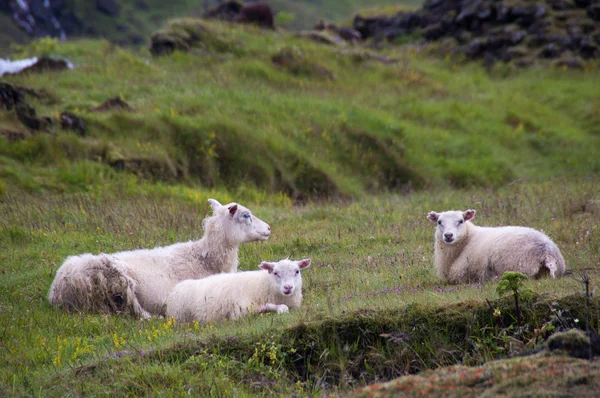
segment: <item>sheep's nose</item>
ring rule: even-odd
[[[444,236],[447,239],[451,239],[453,237],[453,233],[445,233]]]
[[[284,291],[289,292],[293,289],[293,286],[291,285],[284,285],[283,287]]]
[[[271,227],[269,226],[267,226],[267,229],[270,233],[271,231]]]

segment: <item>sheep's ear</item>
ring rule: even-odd
[[[304,259],[298,262],[298,264],[299,268],[302,269],[308,268],[310,266],[311,260],[309,259]]]
[[[464,221],[468,221],[474,218],[476,212],[474,209],[471,209],[464,211],[463,214]]]
[[[228,208],[228,209],[231,216],[233,216],[236,212],[238,208],[238,205],[236,204],[233,205]]]
[[[267,262],[263,262],[259,265],[259,269],[260,268],[269,272],[270,275],[273,271],[274,265],[276,264]]]
[[[432,222],[436,223],[438,220],[440,215],[434,211],[432,211],[428,213],[427,218],[429,220]]]
[[[211,198],[207,200],[211,206],[214,212],[215,211],[222,206],[217,200]]]

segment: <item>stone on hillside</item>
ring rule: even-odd
[[[18,119],[21,123],[27,127],[32,130],[44,130],[48,131],[51,126],[53,126],[54,122],[50,117],[46,116],[37,116],[36,113],[35,108],[25,103],[21,103],[15,107],[15,111]]]
[[[7,83],[0,82],[0,109],[12,110],[14,108],[19,104],[24,102],[24,95],[23,91],[19,89],[15,86],[11,84]]]
[[[54,71],[58,71],[65,70],[74,68],[73,67],[69,60],[50,57],[42,57],[37,60],[37,62],[21,70],[19,73],[39,72]]]
[[[81,136],[85,135],[86,129],[84,121],[73,113],[65,111],[60,114],[60,118],[61,126],[64,129],[72,130],[77,132]]]

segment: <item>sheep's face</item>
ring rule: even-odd
[[[437,223],[436,238],[447,244],[453,244],[461,239],[466,230],[465,223],[473,218],[475,214],[475,210],[460,211],[448,211],[440,213],[437,213],[433,211],[428,214],[427,218],[432,222]]]
[[[256,241],[263,241],[269,238],[271,231],[270,226],[266,223],[253,215],[250,210],[243,206],[236,203],[231,203],[227,205],[222,205],[217,201],[213,199],[208,199],[213,209],[214,214],[219,216],[223,221],[227,235],[230,241],[237,243],[246,243]]]
[[[309,267],[310,263],[310,259],[306,259],[299,261],[295,261],[287,259],[275,263],[267,262],[262,262],[259,267],[268,272],[271,277],[272,288],[278,291],[285,296],[291,296],[296,290],[301,288],[302,284],[301,274],[300,271],[305,268]]]

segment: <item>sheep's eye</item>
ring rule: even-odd
[[[250,218],[252,216],[248,213],[245,213],[242,217],[246,219]]]
[[[438,225],[442,225],[442,221],[440,221],[442,220],[438,221]]]
[[[298,269],[296,272],[296,274],[297,276],[300,272]]]
[[[275,277],[276,276],[279,276],[278,272],[274,272]]]
[[[461,220],[459,220],[458,224],[460,225],[461,224],[465,221]]]

